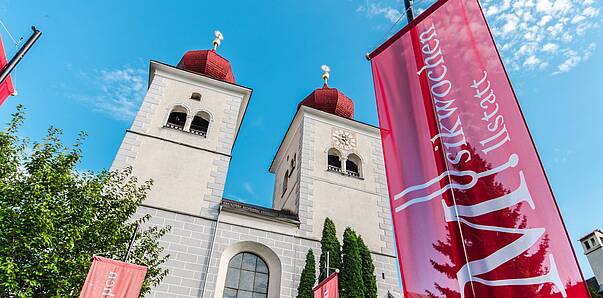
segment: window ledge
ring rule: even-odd
[[[168,129],[169,129],[177,131],[202,137],[202,138],[206,138],[207,137],[207,133],[205,132],[194,130],[189,131],[185,131],[184,129],[177,126],[167,124],[162,127]]]
[[[360,176],[359,174],[346,172],[344,173],[341,169],[332,167],[328,167],[326,171],[342,175],[343,176],[349,177],[361,180],[364,180],[364,177]]]

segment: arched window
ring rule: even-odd
[[[260,257],[252,253],[244,252],[236,255],[229,261],[227,272],[223,297],[228,298],[238,298],[242,297],[257,298],[267,298],[269,271],[267,265]]]
[[[183,130],[186,122],[187,117],[187,113],[186,109],[180,106],[178,106],[173,108],[169,115],[167,122],[165,126],[170,128],[179,130]]]
[[[290,162],[290,168],[292,172],[295,169],[296,165],[296,152]]]
[[[348,157],[346,161],[346,174],[347,174],[354,177],[361,177],[362,172],[361,171],[361,160],[358,155],[351,153]]]
[[[283,178],[283,179],[282,195],[280,196],[284,196],[286,192],[288,187],[289,171],[287,170]]]
[[[207,112],[198,112],[194,117],[191,124],[190,128],[190,132],[194,134],[197,134],[202,136],[206,136],[208,131],[210,116]]]
[[[328,150],[328,165],[327,169],[328,171],[341,172],[342,168],[342,167],[339,150],[332,148]]]
[[[201,99],[201,94],[196,92],[195,92],[191,95],[190,99],[198,101],[202,100]]]

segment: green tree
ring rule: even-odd
[[[358,235],[349,227],[344,230],[342,251],[343,257],[343,261],[339,282],[341,287],[340,292],[340,296],[343,298],[360,298],[365,297],[364,290],[362,268],[362,260],[360,256],[358,244]]]
[[[374,273],[375,268],[373,262],[371,254],[367,246],[364,242],[361,236],[358,236],[357,241],[360,257],[362,261],[362,277],[364,288],[364,297],[369,298],[373,298],[377,297],[377,292],[376,277]]]
[[[297,297],[300,298],[313,298],[314,296],[313,291],[313,287],[315,283],[316,277],[316,267],[314,253],[310,248],[307,253],[306,257],[305,266],[301,274]]]
[[[326,218],[324,222],[321,241],[321,253],[319,265],[320,270],[319,275],[319,280],[321,281],[328,277],[326,274],[326,265],[327,251],[329,254],[329,264],[331,270],[337,269],[341,269],[341,246],[337,236],[335,224],[333,222],[330,218]]]
[[[591,298],[600,298],[603,296],[599,293],[598,289],[589,287],[589,291],[591,296]]]
[[[131,236],[137,224],[142,224],[149,220],[149,214],[137,219],[133,217],[139,205],[143,202],[152,183],[148,181],[140,185],[129,170],[110,172],[82,172],[75,169],[81,158],[81,147],[85,134],[80,134],[74,146],[66,146],[60,141],[61,131],[51,127],[43,140],[33,144],[19,137],[19,130],[24,120],[23,106],[19,106],[6,130],[0,131],[0,297],[78,297],[94,254],[117,259],[123,259]],[[168,271],[159,267],[169,256],[161,256],[162,249],[157,242],[169,229],[143,226],[138,233],[130,262],[149,267],[142,293],[148,292],[150,287],[158,284]]]

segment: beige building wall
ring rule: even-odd
[[[152,215],[152,219],[146,224],[161,227],[170,226],[172,230],[161,239],[161,245],[171,257],[164,265],[171,273],[146,297],[221,297],[228,263],[231,257],[240,252],[252,252],[265,259],[271,271],[268,297],[295,297],[307,250],[312,248],[317,258],[320,254],[320,239],[324,218],[328,216],[335,220],[340,238],[346,226],[351,226],[364,237],[371,251],[375,266],[379,297],[387,297],[388,292],[400,298],[392,236],[384,169],[378,128],[305,107],[298,111],[270,169],[275,175],[273,208],[289,214],[297,214],[299,219],[276,219],[265,215],[223,208],[222,197],[233,145],[251,94],[251,89],[227,83],[156,62],[151,62],[149,89],[131,128],[127,131],[113,164],[113,170],[132,166],[134,175],[141,180],[154,179],[154,185],[144,205],[138,211],[137,216]],[[333,128],[353,132],[359,146],[352,151],[362,158],[362,178],[355,178],[327,171],[327,151],[332,145]],[[193,116],[199,112],[208,113],[211,117],[207,137],[188,132]],[[183,131],[164,127],[169,114],[175,107],[186,110],[188,117]],[[199,93],[202,99],[197,101],[190,98],[192,93]],[[283,189],[283,180],[287,171],[287,190]]]
[[[279,210],[285,210],[290,211],[296,214],[299,212],[299,203],[298,199],[299,193],[300,161],[301,154],[300,153],[301,128],[299,125],[299,119],[293,124],[296,127],[294,131],[286,136],[281,145],[278,164],[275,176],[275,183],[273,197],[273,208]],[[285,191],[284,187],[284,180],[287,179],[287,187]]]
[[[127,132],[111,168],[132,167],[133,174],[141,180],[153,179],[154,183],[153,191],[149,195],[146,205],[193,215],[217,216],[217,209],[223,194],[227,170],[230,162],[232,147],[251,94],[251,89],[223,82],[156,62],[151,62],[151,71],[149,88],[131,128]],[[207,136],[190,133],[189,129],[194,116],[202,112],[209,114],[210,118]],[[165,126],[169,115],[174,108],[187,112],[187,119],[183,130],[177,130]],[[196,100],[191,98],[193,93],[201,94],[201,100]]]
[[[317,244],[321,237],[324,220],[327,216],[335,222],[339,238],[342,239],[345,228],[349,226],[361,235],[371,250],[376,269],[379,297],[387,297],[388,292],[396,297],[400,295],[397,274],[397,262],[394,250],[392,226],[385,172],[379,129],[363,123],[337,116],[311,108],[302,105],[295,116],[270,168],[271,172],[275,174],[275,193],[273,206],[276,210],[283,205],[283,199],[279,197],[282,190],[283,177],[290,167],[287,157],[297,154],[298,160],[294,173],[289,179],[288,185],[295,184],[295,188],[284,196],[288,205],[293,198],[297,207],[300,224],[295,236],[301,239],[308,239]],[[327,157],[330,148],[337,148],[333,138],[334,131],[351,133],[356,141],[356,147],[348,150],[338,148],[343,158],[354,153],[361,158],[361,178],[327,170]]]
[[[325,218],[328,217],[335,221],[340,237],[347,226],[351,227],[361,235],[371,250],[393,255],[393,235],[391,225],[391,219],[380,137],[378,128],[303,106],[296,115],[270,170],[276,175],[274,207],[278,209],[282,205],[279,197],[284,174],[290,167],[286,157],[299,153],[301,166],[297,167],[288,184],[299,184],[299,191],[295,193],[300,217],[300,235],[314,239],[320,239]],[[361,178],[327,170],[327,156],[331,147],[341,152],[344,164],[347,156],[354,154],[360,158]],[[339,148],[334,142],[333,135],[342,131],[351,133],[355,140],[356,146],[348,149]],[[293,193],[286,199],[290,202]]]

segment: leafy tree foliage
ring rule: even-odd
[[[369,250],[367,246],[364,242],[361,236],[358,236],[357,241],[358,249],[362,263],[362,277],[364,288],[364,297],[369,298],[377,298],[377,290],[376,277],[374,271],[375,268],[373,262],[372,257]]]
[[[316,267],[314,253],[310,248],[306,256],[305,266],[301,274],[297,297],[300,298],[313,298],[314,296],[313,291],[313,287],[315,283],[316,277]]]
[[[329,275],[326,275],[326,265],[327,251],[329,254],[329,265],[332,270],[342,268],[341,263],[341,246],[339,241],[337,237],[336,228],[334,223],[330,218],[326,218],[324,222],[321,241],[321,251],[320,262],[319,266],[320,270],[319,277],[320,281],[324,280]]]
[[[136,219],[132,218],[138,207],[144,200],[151,185],[151,181],[140,184],[129,170],[110,172],[79,172],[76,168],[81,158],[81,146],[85,135],[81,133],[74,146],[66,146],[60,141],[61,131],[50,127],[45,138],[33,145],[17,135],[24,120],[23,107],[19,106],[6,130],[0,132],[0,297],[78,297],[94,254],[117,259],[123,259],[130,239],[136,225],[149,221],[149,215]],[[150,287],[158,284],[168,271],[158,267],[169,258],[161,255],[162,249],[157,242],[170,228],[145,227],[139,230],[130,262],[149,267],[142,293],[148,292]]]
[[[340,292],[340,296],[343,298],[360,298],[365,297],[364,293],[364,289],[362,267],[362,260],[360,256],[358,242],[358,235],[349,227],[344,230],[342,253],[343,257],[342,268],[339,276]]]

